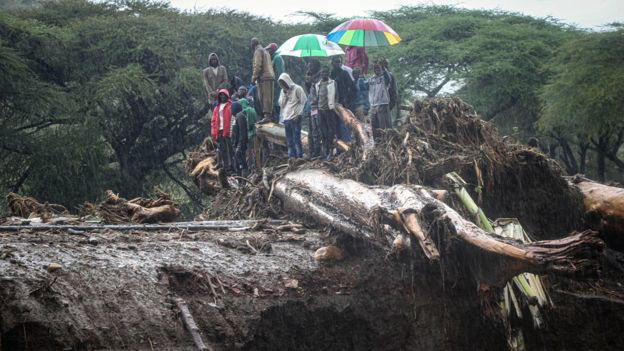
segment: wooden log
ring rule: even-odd
[[[583,194],[583,201],[586,213],[585,219],[587,223],[592,229],[600,231],[602,237],[607,242],[608,246],[618,250],[624,250],[624,189],[610,186],[594,182],[584,178],[574,178],[573,185]]]
[[[598,214],[605,222],[604,224],[611,227],[624,234],[624,189],[605,185],[590,181],[580,181],[574,185],[580,190],[583,195],[584,200],[584,204],[586,211]]]
[[[256,126],[256,134],[267,141],[283,146],[287,146],[286,136],[285,131],[285,127],[279,124],[270,122],[268,123],[260,124]],[[304,131],[301,132],[302,146],[305,152],[309,152],[308,139],[308,133]],[[350,146],[341,140],[336,141],[336,146],[342,151],[348,151]]]
[[[179,216],[180,212],[177,208],[170,204],[167,204],[155,207],[148,208],[132,203],[128,202],[124,205],[129,208],[130,208],[133,214],[131,220],[132,222],[137,223],[145,223],[168,222],[172,221]]]
[[[198,350],[205,351],[212,351],[212,349],[204,343],[198,328],[195,322],[185,301],[181,298],[176,298],[175,301],[176,305],[180,311],[182,319],[186,328],[190,333],[194,343]]]
[[[596,258],[604,245],[595,232],[587,231],[558,240],[544,241],[525,244],[487,233],[442,202],[433,197],[427,189],[417,186],[396,185],[391,187],[380,187],[368,186],[352,180],[338,178],[326,171],[310,169],[290,172],[276,182],[275,193],[283,202],[286,210],[309,217],[352,235],[379,242],[391,243],[395,238],[383,228],[381,221],[386,218],[394,227],[408,232],[418,239],[427,257],[434,260],[439,256],[438,249],[430,239],[434,234],[457,237],[468,249],[471,255],[485,255],[495,261],[484,280],[501,287],[512,277],[523,272],[541,273],[545,272],[563,274],[594,273],[598,265]],[[450,228],[448,232],[424,232],[418,223],[417,218],[408,214],[435,217],[431,222],[442,221]]]
[[[208,157],[198,163],[195,167],[191,173],[191,177],[199,177],[205,174],[217,178],[219,177],[219,173],[217,169],[217,165],[216,154]]]
[[[368,154],[374,147],[374,139],[372,135],[367,131],[363,123],[357,119],[355,115],[351,111],[340,104],[336,104],[336,113],[342,120],[347,127],[355,134],[359,141],[363,151],[362,159],[366,160]]]

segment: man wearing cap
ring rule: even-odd
[[[261,105],[263,118],[259,123],[266,123],[271,121],[274,104],[273,105],[275,82],[275,76],[270,55],[268,51],[262,46],[257,38],[253,38],[251,41],[251,48],[253,52],[253,64],[252,83],[256,84]]]
[[[275,43],[271,43],[265,48],[271,56],[272,60],[272,65],[275,77],[280,77],[283,72],[284,74],[284,61],[282,57],[275,51],[278,49],[278,45]],[[274,97],[273,101],[274,103],[274,107],[273,116],[280,116],[280,110],[279,99],[281,88],[277,80],[274,87]]]

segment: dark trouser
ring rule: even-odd
[[[288,158],[301,158],[303,155],[303,151],[301,141],[301,125],[302,117],[298,116],[293,119],[284,121],[287,142],[288,152]]]
[[[390,115],[389,106],[386,104],[382,105],[379,105],[371,107],[370,113],[372,128],[373,126],[373,133],[374,137],[379,137],[379,129],[388,129],[392,128],[392,124],[390,119]]]
[[[319,110],[319,115],[321,131],[323,153],[326,157],[332,155],[334,140],[335,138],[338,139],[338,118],[333,110]]]
[[[248,139],[248,145],[252,146],[247,148],[247,153],[246,158],[249,172],[253,172],[256,168],[255,153],[256,144],[255,137],[251,137],[253,138]]]
[[[321,134],[320,117],[318,114],[313,116],[311,114],[309,117],[309,126],[308,139],[309,153],[311,158],[320,156],[321,148]]]
[[[235,151],[235,155],[236,172],[238,176],[242,176],[244,177],[248,175],[248,169],[246,157],[247,149],[247,147],[241,148],[243,147],[237,147]]]
[[[233,153],[231,141],[230,137],[222,137],[222,131],[219,131],[218,145],[219,157],[219,161],[220,163],[228,174],[234,173],[235,169],[235,165],[233,157]]]
[[[280,106],[276,105],[274,108],[272,117],[272,121],[275,123],[279,123],[280,121],[280,113],[281,109]]]

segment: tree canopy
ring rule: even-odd
[[[208,103],[200,78],[210,53],[216,51],[230,74],[249,82],[251,74],[250,38],[259,37],[263,43],[280,42],[301,33],[326,33],[344,20],[327,14],[306,13],[313,23],[285,24],[238,11],[214,10],[197,13],[182,12],[161,1],[123,0],[93,2],[86,0],[57,0],[30,7],[4,4],[14,10],[0,12],[0,106],[3,115],[0,125],[0,165],[5,171],[0,177],[0,192],[19,191],[46,201],[59,202],[71,207],[100,196],[106,187],[128,196],[149,192],[155,187],[184,187],[182,163],[187,153],[208,135]],[[622,142],[622,28],[596,33],[565,26],[552,19],[541,19],[499,11],[469,10],[448,6],[416,6],[372,14],[398,31],[404,41],[390,48],[368,50],[372,59],[388,57],[404,101],[418,95],[430,97],[454,93],[474,105],[477,111],[507,133],[522,139],[540,133],[559,144],[566,163],[574,153],[596,151],[621,169],[618,152]],[[304,61],[285,57],[286,68],[297,82],[301,80]]]
[[[604,181],[605,157],[611,160],[623,171],[624,163],[618,158],[618,151],[624,141],[624,29],[619,28],[614,31],[579,34],[576,38],[565,43],[549,64],[549,68],[552,72],[552,78],[542,87],[541,94],[543,112],[539,121],[539,126],[544,132],[576,138],[577,142],[591,143],[597,152],[599,177]]]

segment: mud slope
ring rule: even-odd
[[[412,271],[410,267],[386,259],[384,253],[351,241],[344,245],[349,251],[345,260],[332,265],[318,265],[312,257],[314,250],[321,245],[322,235],[310,231],[304,235],[257,232],[203,232],[139,233],[101,232],[86,236],[64,233],[23,233],[0,233],[0,325],[2,350],[87,350],[100,349],[179,350],[194,349],[191,338],[183,326],[172,298],[181,297],[187,302],[206,342],[216,350],[330,350],[464,349],[476,346],[481,349],[500,349],[506,342],[496,323],[481,317],[479,300],[475,291],[465,292],[442,287],[441,280],[427,267],[422,271]],[[47,272],[50,263],[59,263],[63,268],[51,273]]]

